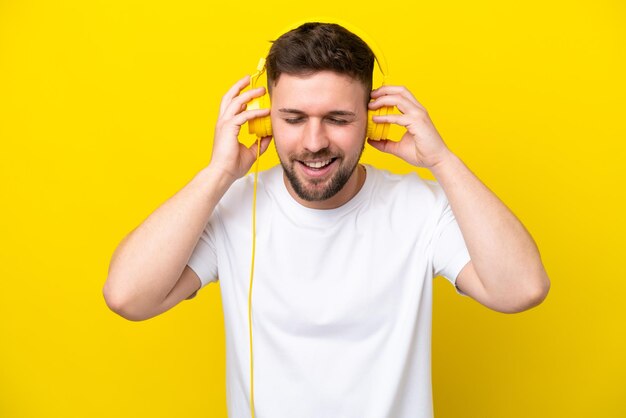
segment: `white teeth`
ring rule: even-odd
[[[320,168],[325,166],[331,163],[332,159],[328,159],[330,160],[315,162],[303,162],[307,167],[314,168]]]

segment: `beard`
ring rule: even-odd
[[[322,201],[330,198],[336,195],[346,184],[357,167],[365,146],[365,140],[359,153],[349,156],[347,160],[345,156],[342,152],[332,152],[328,147],[314,153],[290,154],[286,162],[278,155],[285,174],[295,193],[302,199],[306,201]],[[301,179],[296,171],[296,165],[301,164],[300,161],[313,160],[320,160],[323,159],[335,159],[331,164],[339,163],[339,167],[328,177],[316,179]]]

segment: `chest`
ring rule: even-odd
[[[260,322],[288,335],[304,335],[312,337],[361,339],[381,332],[417,308],[426,281],[432,279],[426,244],[418,229],[401,228],[388,222],[373,219],[353,218],[348,221],[323,228],[297,226],[289,223],[279,225],[269,222],[258,229],[253,290],[253,309]],[[230,277],[240,283],[233,283],[239,294],[238,299],[243,300],[249,289],[249,259],[242,259],[233,268]]]

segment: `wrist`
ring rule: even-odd
[[[200,182],[206,185],[210,185],[214,187],[219,191],[224,192],[234,183],[237,178],[226,170],[224,170],[217,166],[209,164],[209,165],[200,171],[196,176]]]
[[[447,149],[442,155],[437,161],[437,162],[430,167],[430,170],[437,179],[448,171],[456,164],[461,160],[452,152],[448,149]]]

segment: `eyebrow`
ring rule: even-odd
[[[328,112],[329,115],[340,116],[355,116],[357,115],[353,112],[342,110],[335,110]],[[284,113],[291,113],[305,115],[305,112],[302,111],[297,109],[282,108],[278,111]]]

